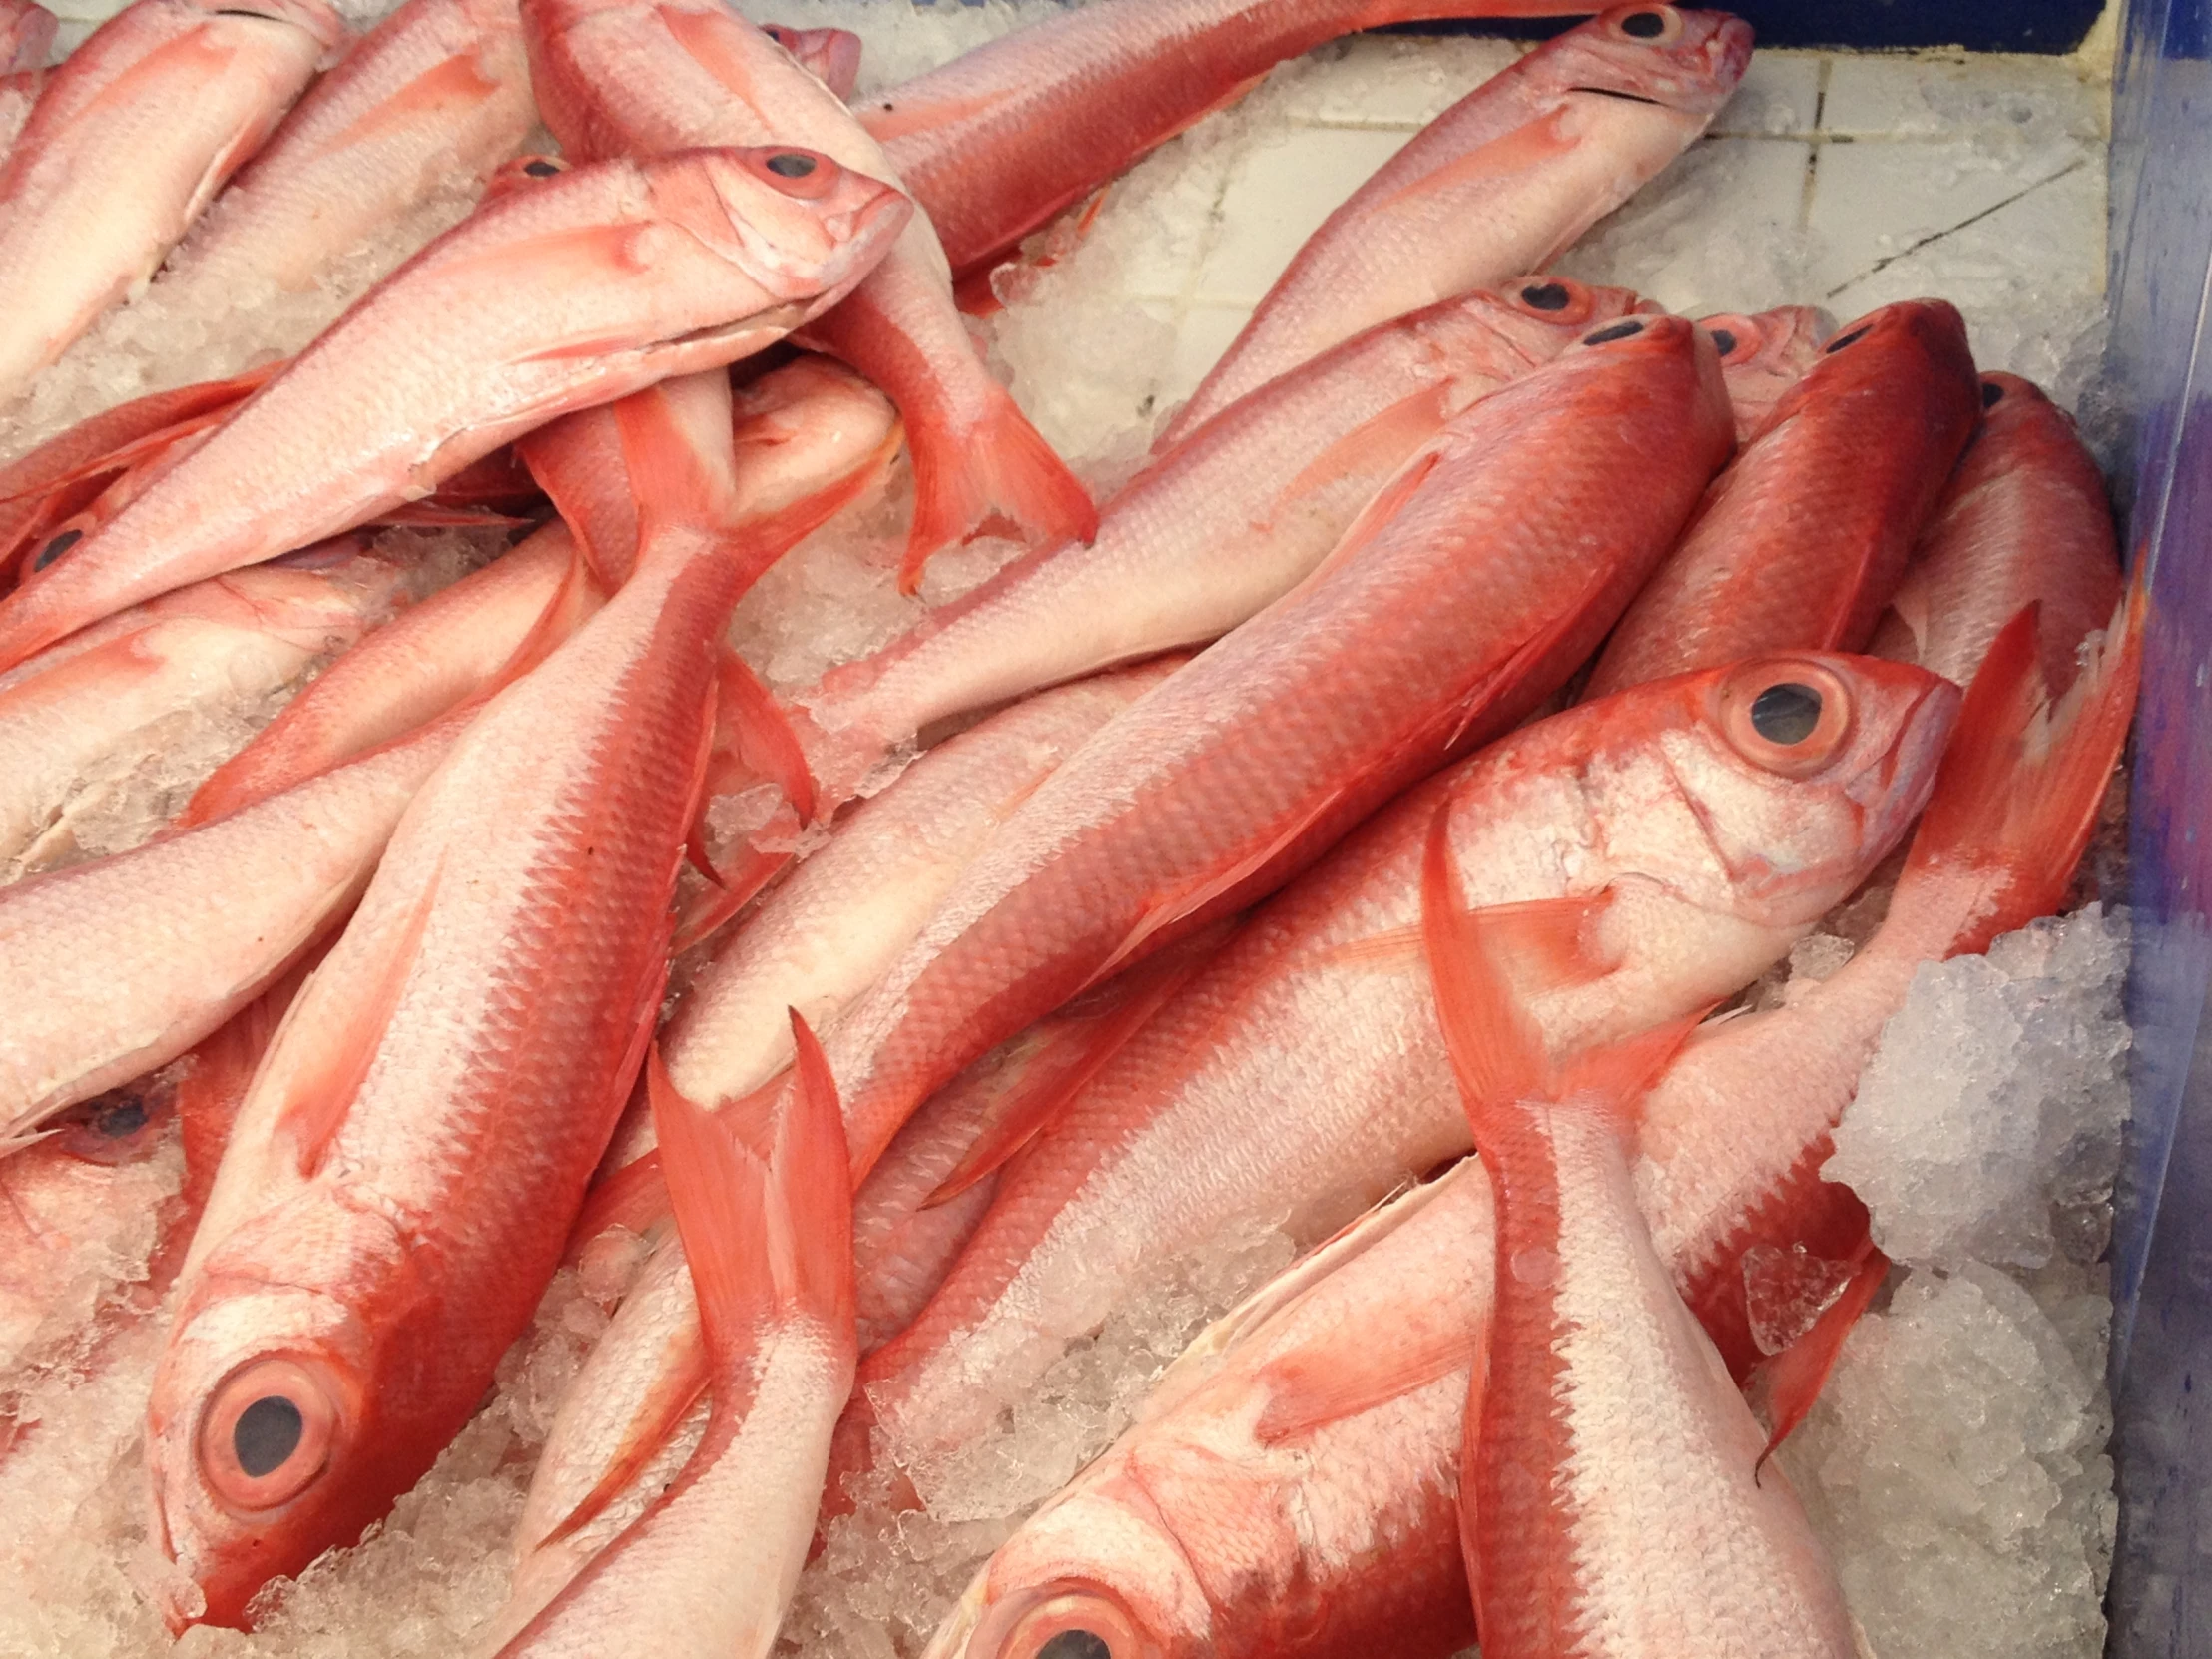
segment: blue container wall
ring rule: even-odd
[[[2135,1120],[2114,1247],[2116,1318],[2114,1345],[2121,1530],[2112,1596],[2112,1659],[2194,1659],[2212,1653],[2212,1022],[2203,1018],[2212,958],[2212,359],[2206,341],[2212,232],[2212,0],[2131,0],[2115,85],[2112,173],[2113,395],[2131,423],[2132,479],[2122,481],[2133,556],[2149,563],[2152,602],[2131,806],[2132,862],[2139,931],[2130,1003],[2137,1030]]]

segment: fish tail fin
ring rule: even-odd
[[[669,1079],[657,1047],[647,1057],[648,1089],[669,1199],[694,1282],[711,1372],[718,1380],[740,1370],[757,1350],[758,1329],[772,1317],[776,1304],[777,1253],[769,1214],[770,1178],[766,1162],[709,1111],[682,1095]]]
[[[724,648],[718,667],[718,751],[732,757],[744,770],[777,783],[803,825],[814,822],[819,797],[806,754],[790,718],[747,663],[733,650]]]
[[[1011,521],[1039,543],[1091,540],[1097,532],[1098,511],[1089,493],[1023,413],[1009,393],[992,382],[989,408],[980,420],[961,430],[944,422],[910,421],[906,429],[916,484],[916,506],[897,581],[901,593],[915,593],[928,558],[945,546],[958,544],[995,517]]]
[[[1867,1240],[1864,1255],[1849,1281],[1805,1335],[1773,1358],[1764,1369],[1768,1392],[1770,1435],[1759,1462],[1763,1464],[1809,1414],[1837,1362],[1845,1340],[1884,1283],[1892,1263]]]
[[[2076,682],[2054,706],[2048,701],[2039,666],[2036,605],[2026,607],[1999,633],[1969,688],[1900,884],[1907,890],[1957,881],[1971,882],[1978,895],[1950,948],[1953,953],[1979,951],[1993,938],[2057,907],[2094,828],[2110,775],[2127,737],[2140,678],[2145,595],[2139,578],[2123,600]]]
[[[782,1222],[772,1230],[786,1258],[779,1264],[778,1281],[786,1306],[821,1323],[848,1344],[855,1340],[854,1258],[851,1237],[852,1178],[838,1091],[821,1044],[797,1009],[789,1011],[796,1049],[795,1086],[779,1126],[772,1166],[771,1214]]]
[[[716,369],[672,378],[620,400],[613,407],[624,460],[639,517],[639,542],[641,557],[658,532],[724,528],[737,519],[739,489],[731,440],[732,422],[731,391],[727,371]]]

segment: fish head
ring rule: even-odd
[[[1713,341],[1737,416],[1739,442],[1747,442],[1763,423],[1766,415],[1818,360],[1822,346],[1835,328],[1826,312],[1811,306],[1785,306],[1757,314],[1725,313],[1700,318],[1696,326]]]
[[[895,188],[846,168],[826,154],[795,145],[676,152],[644,163],[657,214],[685,231],[772,296],[800,303],[810,317],[842,299],[887,254],[912,215],[913,202]]]
[[[1560,37],[1545,50],[1558,54],[1557,70],[1570,89],[1662,105],[1705,121],[1731,97],[1751,57],[1753,33],[1749,25],[1728,13],[1712,10],[1681,10],[1669,5],[1629,5],[1607,11]]]
[[[189,0],[196,8],[213,16],[256,17],[301,29],[321,46],[325,54],[324,67],[334,60],[334,55],[350,40],[350,33],[341,15],[323,0]]]
[[[1607,814],[1609,849],[1617,863],[1650,872],[1693,903],[1774,928],[1808,925],[1846,897],[1895,846],[1928,800],[1960,700],[1955,686],[1924,670],[1870,658],[1808,652],[1764,657],[1632,689],[1587,709],[1614,708],[1630,741],[1618,752],[1617,795]]]
[[[199,1622],[247,1628],[255,1615],[254,1598],[273,1578],[295,1575],[326,1548],[350,1546],[416,1480],[476,1403],[472,1397],[438,1423],[408,1416],[414,1370],[404,1352],[406,1319],[373,1319],[312,1284],[331,1258],[378,1257],[377,1274],[408,1278],[397,1238],[381,1219],[335,1207],[319,1233],[280,1255],[253,1223],[227,1238],[189,1279],[152,1386],[145,1438],[153,1546],[168,1564],[156,1570],[158,1600],[173,1632]]]
[[[733,402],[733,439],[740,495],[749,517],[780,512],[830,486],[853,477],[881,457],[886,463],[902,432],[896,410],[884,395],[860,375],[830,358],[809,353],[738,390]]]
[[[1443,350],[1474,373],[1487,378],[1496,375],[1500,346],[1530,366],[1549,360],[1586,333],[1632,313],[1658,309],[1630,289],[1587,284],[1556,275],[1531,274],[1490,288],[1478,289],[1435,307],[1436,333]]]
[[[856,34],[837,28],[799,29],[776,23],[759,24],[760,31],[783,47],[795,60],[842,100],[849,98],[855,87],[862,54],[862,42]]]

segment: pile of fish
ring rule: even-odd
[[[957,1451],[1162,1265],[1240,1221],[1284,1226],[1310,1253],[1198,1339],[1121,1437],[997,1549],[928,1651],[990,1659],[1399,1653],[1851,1656],[1862,1640],[1800,1504],[1772,1462],[1889,1272],[1858,1197],[1821,1177],[1831,1135],[1916,971],[2058,909],[2099,814],[2133,709],[2139,632],[2099,474],[2063,412],[2023,379],[1977,372],[1958,312],[1930,297],[1836,326],[1811,308],[1687,319],[1544,267],[1697,139],[1745,71],[1751,31],[1724,13],[1630,4],[1560,32],[1441,115],[1323,223],[1127,483],[1096,501],[996,379],[965,318],[1068,244],[1119,173],[1288,58],[1353,29],[1435,17],[1582,13],[1573,0],[1094,0],[859,101],[853,37],[749,22],[719,0],[411,0],[358,39],[321,0],[135,0],[55,68],[41,9],[0,0],[0,399],[21,399],[104,314],[149,295],[307,286],[459,177],[482,197],[292,357],[113,405],[0,469],[0,1350],[11,1368],[98,1370],[132,1333],[161,1333],[143,1430],[153,1598],[172,1627],[251,1624],[311,1561],[374,1528],[464,1427],[564,1264],[619,1286],[620,1306],[561,1402],[515,1537],[513,1586],[482,1655],[767,1654],[817,1535],[870,1481]],[[807,687],[773,695],[728,643],[732,609],[778,559],[910,477],[899,585],[986,532],[1017,544],[992,575]],[[75,1241],[149,1204],[135,1172],[181,1138],[184,1172],[134,1294],[62,1305]],[[1781,1008],[1713,1017],[1877,873],[1895,889],[1880,929],[1844,969]],[[190,729],[237,728],[151,840],[109,846],[100,813]],[[503,550],[453,581],[411,567],[390,527],[463,527]]]

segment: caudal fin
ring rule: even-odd
[[[1089,541],[1097,534],[1098,512],[1088,492],[1003,389],[993,385],[989,412],[973,425],[956,429],[942,422],[908,421],[907,436],[916,484],[915,510],[897,582],[902,593],[916,592],[927,559],[943,547],[962,542],[995,517],[1012,522],[1034,542]]]
[[[2130,726],[2140,677],[2145,594],[2137,579],[2074,684],[2054,706],[2047,701],[2038,660],[2036,607],[2028,605],[1999,633],[1968,691],[1900,884],[1900,899],[1945,884],[1965,884],[1961,923],[1949,946],[1952,954],[1982,951],[1992,939],[2056,909],[2096,823],[2104,793]]]

